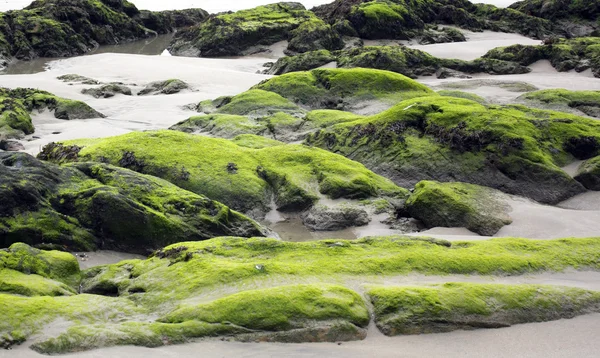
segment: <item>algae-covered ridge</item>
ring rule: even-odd
[[[364,338],[370,318],[370,300],[378,327],[387,335],[451,330],[468,327],[490,327],[557,319],[598,311],[600,302],[599,293],[579,289],[532,285],[450,284],[416,287],[380,287],[375,284],[383,277],[408,274],[412,272],[437,275],[456,274],[511,275],[568,269],[599,269],[599,239],[528,240],[524,239],[500,239],[476,242],[450,242],[421,238],[395,237],[375,237],[352,241],[331,240],[302,243],[289,243],[263,238],[248,239],[227,237],[201,242],[185,242],[166,247],[145,260],[130,260],[111,265],[95,267],[81,273],[80,294],[66,290],[63,295],[52,297],[41,290],[27,292],[0,293],[0,306],[4,315],[0,327],[0,342],[3,346],[21,343],[57,319],[63,322],[61,333],[36,339],[32,348],[43,353],[62,353],[115,345],[140,345],[150,347],[184,342],[193,338],[226,335],[244,341],[344,341]],[[16,244],[6,251],[0,251],[1,277],[8,270],[33,277],[51,288],[57,280],[69,281],[73,274],[79,275],[75,258],[67,253],[38,251],[23,244]],[[347,283],[358,281],[376,283],[357,287]],[[450,324],[438,325],[443,320]]]
[[[34,133],[35,129],[32,122],[31,113],[36,110],[41,111],[47,109],[54,112],[54,116],[59,119],[71,120],[76,119],[98,118],[105,116],[83,102],[62,98],[42,90],[20,88],[14,89],[0,88],[0,139],[5,138],[21,138],[25,135]]]
[[[272,194],[278,209],[285,211],[297,211],[312,206],[322,196],[336,198],[405,197],[408,191],[373,173],[360,164],[324,150],[300,145],[268,146],[257,149],[238,145],[233,141],[194,135],[173,131],[152,131],[127,134],[122,136],[96,140],[76,140],[63,143],[83,147],[78,154],[79,160],[101,160],[144,173],[161,177],[183,188],[221,202],[241,212],[267,212]]]

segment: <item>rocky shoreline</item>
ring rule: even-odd
[[[600,210],[595,203],[600,185],[600,42],[597,22],[600,1],[585,8],[559,1],[526,0],[503,9],[461,0],[340,0],[311,9],[289,2],[214,14],[199,9],[147,12],[124,0],[37,0],[25,9],[0,13],[0,53],[6,61],[78,56],[102,45],[123,43],[175,31],[169,50],[173,56],[94,55],[52,62],[46,72],[33,75],[0,75],[0,308],[6,319],[0,323],[0,347],[13,350],[21,345],[43,354],[61,354],[117,346],[161,347],[214,337],[241,342],[344,342],[364,340],[373,335],[397,336],[504,327],[596,315],[600,310],[600,287],[525,278],[529,275],[596,275],[600,268]],[[479,38],[498,30],[523,35],[521,43],[503,47],[490,46],[477,57],[450,58],[445,50],[430,56],[427,49],[465,49],[475,31],[483,31]],[[412,275],[422,275],[409,285],[404,282]]]

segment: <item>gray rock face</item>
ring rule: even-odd
[[[131,96],[132,92],[130,88],[124,85],[115,83],[110,83],[101,86],[97,88],[91,88],[82,90],[82,93],[85,94],[90,95],[96,98],[109,98],[113,97],[117,94],[121,94]]]
[[[166,94],[168,95],[178,93],[183,90],[191,88],[186,82],[177,79],[168,79],[170,80],[153,82],[149,84],[137,94],[141,96],[144,95],[155,94],[153,95],[162,94]]]
[[[364,209],[348,206],[333,207],[333,208],[317,205],[306,212],[302,214],[302,219],[305,226],[312,230],[319,231],[333,231],[355,226],[362,226],[367,225],[370,221],[369,215]]]

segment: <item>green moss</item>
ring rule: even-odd
[[[129,316],[140,313],[140,309],[127,299],[90,295],[78,295],[63,297],[22,297],[0,293],[0,309],[3,313],[3,318],[0,322],[0,334],[6,334],[13,337],[22,337],[22,340],[41,330],[46,325],[59,318],[72,322],[82,324],[89,324],[99,322],[117,322]]]
[[[338,320],[347,320],[356,325],[364,327],[369,323],[369,316],[364,302],[358,294],[341,286],[327,285],[293,285],[261,290],[245,291],[205,304],[190,306],[185,306],[169,314],[160,320],[170,323],[180,323],[192,320],[204,321],[210,323],[228,323],[254,330],[279,331],[301,328],[311,321]]]
[[[600,147],[600,122],[559,112],[538,110],[520,106],[485,106],[469,100],[441,96],[437,97],[429,96],[404,101],[379,114],[354,121],[337,124],[307,137],[306,143],[319,146],[359,161],[375,171],[385,170],[388,177],[403,186],[413,185],[422,179],[435,179],[445,181],[459,181],[500,188],[510,193],[528,196],[540,201],[553,203],[563,200],[581,191],[580,187],[559,168],[576,158],[588,158],[597,154]],[[540,180],[534,185],[528,185],[532,175],[539,175]],[[540,191],[545,180],[552,189]],[[525,177],[523,171],[526,166],[532,169]],[[501,179],[506,175],[510,176],[510,181]]]
[[[441,90],[437,92],[437,93],[442,96],[461,98],[466,99],[483,104],[487,104],[487,100],[473,93],[454,90]]]
[[[329,49],[339,46],[339,37],[328,26],[300,4],[283,2],[256,7],[231,13],[225,13],[219,14],[196,26],[182,31],[177,34],[170,48],[171,52],[205,57],[228,56],[237,56],[242,54],[253,46],[270,45],[276,42],[290,39],[290,50],[297,51],[324,47]],[[311,38],[312,44],[306,40]]]
[[[542,104],[549,105],[561,109],[568,107],[578,109],[591,116],[600,117],[600,91],[571,91],[563,89],[550,89],[526,93],[518,98],[525,100],[529,103],[541,105]]]
[[[584,162],[578,169],[575,179],[582,183],[587,189],[592,190],[600,190],[600,155]]]
[[[248,134],[237,135],[232,141],[232,142],[239,146],[254,149],[260,149],[270,147],[281,146],[285,145],[285,143],[275,140],[259,136]]]
[[[266,282],[275,282],[279,279],[287,282],[304,278],[321,278],[330,281],[349,276],[360,277],[416,273],[431,274],[456,274],[515,275],[532,272],[559,271],[572,267],[578,269],[598,269],[600,240],[596,238],[551,240],[500,239],[465,242],[439,242],[435,240],[404,237],[373,237],[354,241],[330,240],[300,243],[284,242],[272,239],[217,238],[209,241],[180,243],[166,248],[154,257],[144,261],[132,261],[113,265],[117,267],[132,265],[128,286],[123,283],[118,284],[122,290],[147,292],[141,297],[145,304],[153,306],[159,305],[171,307],[178,301],[209,292],[220,286],[247,287],[243,284],[261,285]]]
[[[29,275],[36,275],[62,282],[72,287],[76,286],[80,279],[79,265],[77,259],[72,255],[68,253],[57,251],[49,251],[39,250],[22,243],[15,243],[7,249],[0,252],[0,268],[4,268],[20,272]]]
[[[258,89],[254,89],[233,97],[228,103],[217,110],[218,113],[222,113],[234,115],[240,115],[259,116],[263,117],[269,114],[273,114],[279,112],[284,112],[297,113],[302,111],[298,106],[276,93],[266,91]]]
[[[416,185],[415,191],[406,202],[406,207],[411,216],[421,220],[429,227],[464,227],[479,234],[491,236],[495,234],[504,226],[512,223],[512,219],[508,216],[509,206],[501,199],[505,198],[501,194],[490,189],[469,184],[459,183],[443,183],[428,181],[422,181]]]
[[[306,71],[323,66],[329,63],[337,60],[337,57],[328,50],[320,50],[316,51],[306,52],[305,53],[293,56],[286,56],[279,59],[276,62],[267,72],[270,74],[277,75],[283,74],[291,72]]]
[[[317,69],[309,72],[292,73],[276,77],[259,84],[254,88],[274,92],[296,103],[313,108],[329,108],[345,101],[375,100],[379,99],[394,101],[432,94],[431,90],[425,86],[404,76],[390,72],[370,69]]]
[[[45,354],[56,354],[116,346],[142,346],[151,348],[173,344],[184,343],[193,338],[198,338],[247,332],[240,328],[224,324],[212,324],[196,321],[188,321],[178,324],[170,324],[155,322],[129,322],[110,324],[96,324],[78,325],[71,327],[64,333],[55,338],[50,338],[44,341],[36,343],[31,347],[36,351]]]
[[[194,116],[171,127],[169,129],[180,131],[187,133],[198,133],[207,132],[215,136],[222,138],[232,138],[242,134],[261,134],[268,131],[266,123],[262,123],[245,116],[225,114],[209,114],[211,115]]]
[[[376,325],[387,335],[414,334],[449,331],[467,328],[501,327],[521,323],[547,321],[565,318],[600,310],[600,293],[581,289],[536,285],[508,285],[486,284],[448,283],[429,287],[372,287],[368,293],[374,306]]]
[[[347,122],[351,122],[356,120],[364,118],[364,116],[359,115],[348,112],[341,111],[337,110],[313,110],[315,111],[308,112],[306,116],[306,121],[316,128],[325,128],[335,124]]]
[[[74,289],[61,282],[45,278],[36,274],[25,274],[21,272],[10,269],[0,269],[0,292],[20,295],[25,296],[68,296],[76,293]]]
[[[136,162],[144,164],[131,167],[141,172],[162,177],[186,189],[229,204],[236,209],[247,211],[265,208],[269,205],[269,191],[274,192],[278,208],[291,210],[310,206],[318,197],[320,193],[333,197],[365,197],[381,195],[399,195],[407,192],[382,177],[376,175],[357,163],[319,149],[298,145],[289,145],[254,149],[239,146],[230,141],[191,135],[173,131],[158,131],[154,132],[133,133],[122,136],[96,140],[85,140],[69,142],[84,146],[79,157],[94,160],[103,158],[111,163],[127,166],[122,160],[125,152],[135,153]],[[190,177],[184,180],[178,176],[184,166]]]

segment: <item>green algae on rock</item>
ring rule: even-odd
[[[373,287],[367,292],[374,307],[376,325],[386,335],[416,334],[442,332],[446,332],[463,329],[507,327],[516,324],[532,322],[541,322],[569,318],[588,313],[600,312],[600,293],[583,289],[540,285],[510,285],[488,284],[448,283],[441,285],[418,287]]]
[[[527,104],[541,106],[548,106],[552,109],[563,110],[567,108],[573,108],[593,117],[600,118],[600,91],[571,91],[563,89],[548,89],[527,93],[519,97],[519,99],[525,100]]]
[[[82,273],[81,291],[98,293],[61,297],[25,297],[1,293],[0,303],[3,319],[0,323],[0,345],[7,346],[23,342],[46,325],[56,321],[60,330],[54,337],[42,336],[33,342],[33,349],[43,353],[63,353],[116,345],[137,345],[151,347],[184,342],[197,337],[229,336],[242,341],[278,341],[283,342],[340,341],[364,338],[369,318],[366,304],[358,293],[342,286],[327,283],[353,279],[407,274],[415,272],[426,274],[465,274],[514,275],[532,272],[559,271],[569,268],[599,269],[600,242],[597,238],[548,240],[504,239],[453,243],[434,239],[396,236],[367,238],[354,241],[328,240],[315,242],[293,243],[266,238],[216,238],[208,241],[179,243],[160,250],[146,260],[132,260],[89,269]],[[430,314],[476,314],[477,322],[488,322],[486,307],[512,323],[530,321],[532,316],[520,311],[513,315],[521,307],[530,308],[535,317],[546,319],[575,316],[597,308],[598,295],[585,290],[554,288],[543,286],[515,286],[448,284],[441,286],[399,289],[366,287],[375,306],[376,321],[384,330],[395,322],[389,315],[398,314],[398,302],[409,302],[403,307],[422,319],[417,327],[425,331],[439,329],[439,321],[429,322]],[[429,305],[449,307],[459,304],[455,297],[467,297],[463,304],[450,311],[429,310]],[[569,314],[558,308],[563,303],[569,303]],[[305,284],[288,286],[290,281],[301,281]],[[491,306],[492,298],[503,304]],[[15,247],[31,249],[18,243]],[[439,303],[428,299],[438,297]]]
[[[587,189],[592,190],[600,191],[600,155],[584,162],[579,168],[575,177],[575,179],[584,185]]]
[[[337,0],[332,3],[316,7],[313,11],[345,36],[357,36],[368,39],[405,39],[417,37],[425,32],[428,26],[435,24],[454,25],[465,29],[478,30],[486,29],[496,31],[519,33],[531,37],[542,38],[561,31],[548,20],[532,16],[516,10],[499,8],[491,5],[475,4],[467,0],[349,0]]]
[[[332,198],[363,198],[383,196],[405,197],[408,191],[398,187],[388,180],[371,172],[359,163],[320,149],[297,145],[270,146],[259,149],[239,146],[231,141],[188,134],[175,131],[152,131],[140,133],[132,133],[110,138],[68,141],[68,145],[77,145],[83,147],[79,153],[79,160],[99,160],[163,178],[183,188],[224,203],[235,209],[260,216],[269,210],[272,194],[279,210],[296,211],[311,207],[323,194]],[[57,152],[52,147],[47,152]]]
[[[505,195],[492,189],[464,183],[442,183],[430,181],[422,181],[416,185],[415,191],[406,202],[406,208],[412,217],[419,219],[429,228],[438,227],[464,227],[483,236],[491,236],[495,234],[504,226],[513,222],[508,214],[509,208],[508,204],[502,200]]]
[[[181,80],[177,79],[168,79],[170,80],[152,82],[139,92],[138,95],[159,94],[166,94],[168,95],[178,93],[185,89],[189,89],[190,87],[187,83]]]
[[[50,93],[41,90],[22,88],[10,89],[0,87],[0,138],[21,138],[25,135],[34,133],[34,128],[30,114],[35,110],[41,111],[47,109],[54,112],[54,116],[59,119],[64,119],[68,120],[77,119],[100,118],[105,116],[83,102],[63,98],[55,96]]]
[[[108,84],[104,84],[97,88],[92,88],[84,89],[80,92],[84,94],[90,95],[96,98],[109,98],[113,97],[117,94],[121,94],[131,96],[132,92],[130,88],[124,85],[119,84],[115,83],[110,83]]]
[[[232,235],[249,236],[263,235],[267,232],[255,222],[219,203],[179,188],[163,180],[141,174],[125,169],[97,163],[78,163],[62,167],[39,161],[26,154],[0,153],[0,193],[3,199],[0,205],[0,246],[5,247],[20,241],[36,246],[88,251],[100,248],[112,248],[130,252],[144,253],[171,243],[190,240],[202,240],[221,235]]]
[[[170,52],[175,55],[211,57],[224,56],[236,56],[264,50],[259,46],[268,46],[280,41],[289,40],[288,50],[300,52],[321,49],[335,50],[343,47],[343,43],[339,34],[299,3],[287,2],[282,2],[231,13],[223,13],[210,16],[206,21],[177,33],[169,48]]]
[[[600,0],[594,0],[565,1],[561,0],[521,0],[511,5],[510,8],[528,14],[555,22],[571,37],[589,36],[594,32],[600,30],[600,24],[596,21],[600,16]]]
[[[391,72],[372,69],[354,68],[356,69],[317,69],[307,72],[297,72],[275,77],[258,84],[255,88],[276,93],[302,106],[312,109],[340,109],[355,106],[357,102],[370,101],[380,101],[392,103],[405,99],[428,95],[435,93],[427,87],[405,76]]]
[[[530,68],[514,62],[488,58],[481,58],[471,61],[437,58],[425,52],[403,46],[363,46],[360,47],[331,52],[327,51],[317,51],[281,58],[265,72],[272,74],[283,74],[296,71],[304,71],[314,69],[330,62],[336,62],[338,68],[371,68],[392,71],[413,78],[426,75],[432,75],[443,69],[450,69],[466,73],[487,73],[496,75],[509,74],[522,74],[530,72]]]
[[[554,68],[561,72],[573,70],[580,72],[590,69],[595,77],[600,77],[600,38],[596,37],[581,37],[583,38],[565,39],[555,39],[546,41],[544,45],[533,46],[529,45],[514,45],[506,47],[501,47],[490,50],[483,58],[515,62],[526,67],[539,60],[549,60]]]
[[[600,123],[594,120],[558,112],[532,109],[522,106],[484,106],[470,100],[440,96],[434,97],[418,97],[399,103],[390,109],[379,114],[354,121],[334,125],[308,136],[305,142],[346,156],[389,178],[400,186],[409,187],[422,180],[435,180],[447,182],[459,181],[500,189],[507,193],[525,196],[544,203],[556,203],[582,192],[584,188],[559,168],[575,159],[587,159],[597,155],[600,148]]]
[[[488,101],[484,98],[473,93],[455,90],[441,90],[436,92],[441,96],[452,97],[461,98],[470,100],[485,105]]]
[[[170,12],[160,13],[142,13],[131,3],[124,0],[36,0],[24,9],[0,13],[0,55],[26,60],[38,57],[63,57],[80,55],[90,51],[100,45],[113,44],[145,38],[172,31],[177,23],[187,25],[201,21],[206,17],[206,13],[200,10],[179,11],[176,15]]]

